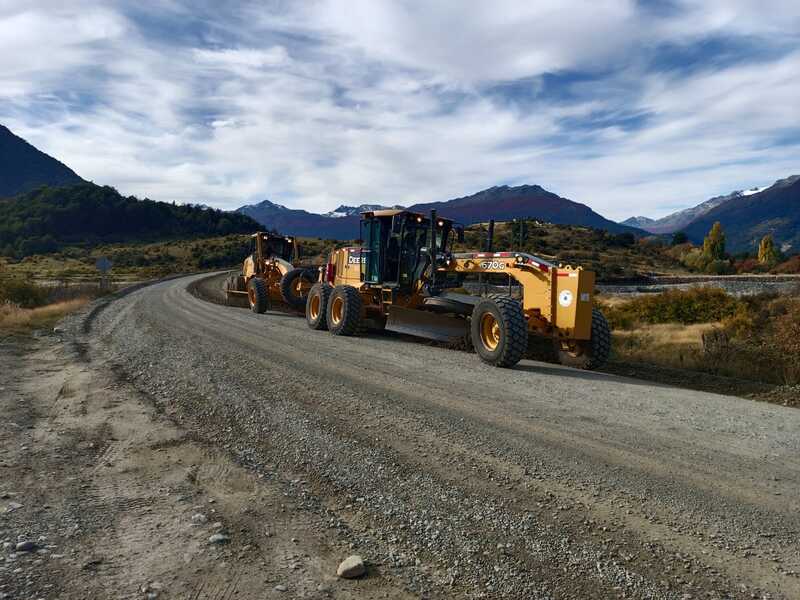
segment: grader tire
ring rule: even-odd
[[[351,336],[361,332],[362,326],[362,299],[357,289],[347,285],[341,285],[334,288],[329,300],[326,313],[329,332],[334,335],[343,336]]]
[[[313,280],[309,275],[309,270],[301,268],[296,268],[289,271],[281,278],[280,285],[280,294],[285,303],[295,310],[302,310],[306,305],[307,295],[300,294],[297,288],[301,281],[312,282]]]
[[[328,328],[326,315],[328,302],[333,289],[328,283],[319,282],[313,285],[309,292],[306,302],[306,320],[309,327],[315,330],[325,330]]]
[[[253,277],[247,284],[248,298],[250,307],[253,312],[259,314],[263,314],[267,309],[269,305],[269,300],[268,293],[265,282],[261,279],[257,277]]]
[[[608,322],[602,312],[598,309],[594,308],[592,312],[591,339],[580,343],[574,351],[563,349],[557,340],[557,349],[560,364],[586,370],[592,370],[602,367],[608,360],[611,349],[611,334]]]
[[[472,313],[470,328],[470,337],[475,350],[483,362],[499,367],[512,367],[520,361],[527,348],[528,332],[522,309],[519,302],[507,296],[498,296],[487,297],[476,305]]]

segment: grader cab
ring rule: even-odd
[[[264,313],[273,300],[283,301],[291,307],[301,311],[305,307],[307,294],[317,276],[317,268],[295,267],[299,254],[299,248],[295,238],[266,232],[257,232],[251,236],[251,253],[243,262],[241,274],[231,276],[225,281],[224,289],[227,300],[245,296],[252,311],[258,313]]]
[[[491,239],[487,241],[487,251],[458,253],[452,251],[454,242],[463,239],[463,229],[432,211],[429,216],[407,211],[371,211],[362,215],[362,246],[337,249],[332,253],[319,281],[310,289],[306,307],[307,322],[312,329],[327,329],[335,335],[353,335],[370,326],[446,342],[469,341],[484,362],[503,367],[514,366],[527,350],[529,334],[551,338],[561,363],[584,368],[597,368],[606,361],[610,348],[610,335],[607,322],[601,313],[593,308],[594,273],[577,268],[559,267],[533,255],[520,252],[493,252]],[[503,292],[489,294],[485,280],[508,282]],[[478,280],[478,294],[468,293],[470,285],[475,289],[475,276]]]

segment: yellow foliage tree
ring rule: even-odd
[[[779,260],[779,255],[774,243],[773,235],[767,234],[762,239],[759,245],[758,256],[759,263],[769,266],[774,266]]]

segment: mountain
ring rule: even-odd
[[[613,233],[632,233],[636,235],[645,234],[642,230],[613,222],[592,211],[589,207],[566,199],[550,192],[537,185],[525,185],[517,187],[499,186],[490,188],[472,195],[443,202],[423,203],[410,206],[409,210],[425,212],[435,209],[441,215],[467,225],[490,220],[504,221],[516,218],[530,218],[554,223],[585,226],[608,230]],[[267,227],[287,234],[334,239],[351,239],[359,237],[359,215],[362,210],[373,210],[381,205],[342,206],[325,215],[290,209],[266,200],[260,203],[239,208],[237,212],[248,215]]]
[[[754,188],[746,191],[735,191],[730,194],[711,198],[698,205],[679,211],[658,219],[652,219],[642,216],[632,217],[622,222],[622,224],[640,228],[655,234],[666,234],[680,231],[692,222],[719,206],[733,199],[758,193],[767,188]]]
[[[336,218],[358,216],[364,212],[388,209],[401,209],[405,208],[399,205],[389,206],[384,206],[376,204],[364,204],[357,206],[353,206],[341,205],[333,211],[324,214],[324,216]]]
[[[649,227],[654,225],[658,222],[654,219],[642,216],[636,216],[627,219],[621,222],[621,224],[642,229],[650,231]]]
[[[475,194],[443,202],[416,204],[409,209],[421,212],[427,212],[434,209],[444,216],[466,224],[485,222],[491,219],[498,221],[506,221],[516,218],[530,218],[552,223],[585,226],[606,230],[613,233],[622,233],[627,232],[641,235],[643,231],[608,220],[592,210],[587,206],[561,197],[537,185],[523,185],[518,187],[497,186],[481,191]]]
[[[289,235],[345,240],[359,238],[359,218],[357,214],[338,217],[324,215],[297,209],[291,209],[267,200],[255,204],[243,206],[234,211],[250,217],[268,229]]]
[[[54,251],[70,245],[83,246],[101,243],[132,242],[144,242],[216,236],[238,233],[250,233],[258,229],[259,225],[245,215],[198,207],[124,197],[112,188],[85,182],[76,185],[61,187],[40,187],[33,191],[0,202],[0,253],[19,258],[24,256]]]
[[[800,175],[795,175],[776,182],[768,188],[748,193],[740,193],[706,212],[683,229],[693,242],[700,243],[715,221],[720,222],[726,235],[727,249],[732,252],[751,251],[757,249],[760,239],[768,233],[772,234],[778,247],[785,252],[797,252],[800,248]]]
[[[0,125],[0,198],[11,197],[34,189],[42,185],[57,186],[78,183],[83,181],[74,171],[54,158],[40,151],[2,125]]]

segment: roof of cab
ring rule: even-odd
[[[403,209],[381,209],[383,210],[368,211],[361,213],[362,216],[367,217],[392,217],[399,214],[407,214],[415,217],[430,218],[424,214]],[[436,217],[445,221],[452,221],[452,220],[442,216]]]

